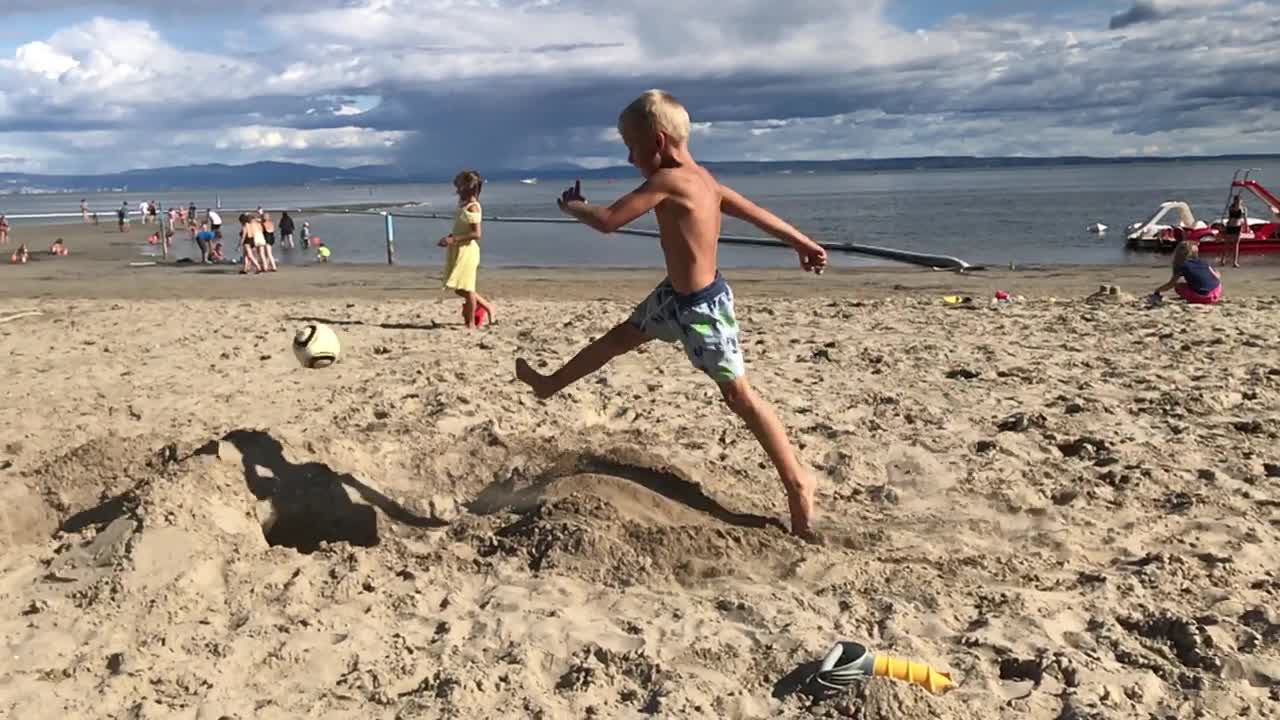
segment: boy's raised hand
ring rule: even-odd
[[[557,203],[561,210],[565,210],[567,205],[572,202],[586,202],[585,198],[581,193],[581,185],[580,180],[576,180],[574,185],[563,192]]]

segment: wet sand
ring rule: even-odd
[[[439,293],[439,268],[333,263],[321,266],[308,260],[263,277],[241,277],[235,265],[206,266],[168,263],[139,256],[137,248],[156,227],[135,224],[132,233],[118,234],[113,226],[58,225],[21,228],[21,235],[33,250],[45,251],[55,238],[64,237],[72,251],[71,257],[54,258],[36,251],[29,266],[0,266],[0,298],[76,297],[87,298],[310,298],[339,293],[342,297],[407,299],[434,297]],[[992,268],[963,274],[904,266],[841,269],[839,256],[833,256],[831,269],[821,277],[803,274],[797,268],[737,269],[725,272],[739,294],[800,298],[847,297],[874,299],[961,294],[986,302],[999,290],[1031,298],[1081,297],[1108,283],[1130,292],[1143,295],[1168,279],[1168,258],[1153,255],[1151,266],[1096,267]],[[656,248],[654,269],[510,268],[481,268],[482,291],[496,299],[639,300],[663,277]],[[1271,294],[1280,280],[1280,265],[1246,259],[1246,268],[1226,270],[1226,293],[1234,298]],[[174,242],[180,253],[189,254],[185,232]],[[224,240],[224,252],[234,256],[234,238]],[[129,267],[129,262],[159,261],[152,267]]]

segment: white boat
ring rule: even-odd
[[[1210,227],[1205,222],[1196,220],[1188,204],[1181,201],[1169,201],[1161,204],[1155,213],[1146,222],[1135,222],[1126,227],[1126,240],[1131,244],[1146,244],[1157,243],[1163,238],[1167,243],[1175,230],[1179,233],[1194,230],[1205,230]],[[1171,212],[1175,213],[1177,220],[1176,224],[1162,223],[1163,218]]]
[[[1087,231],[1094,234],[1103,234],[1107,231],[1108,227],[1107,225],[1100,223],[1093,223],[1087,227]]]
[[[531,185],[537,184],[538,181],[536,177],[529,178],[524,178],[520,180],[521,183]]]

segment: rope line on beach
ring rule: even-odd
[[[960,272],[983,269],[959,258],[855,243],[820,242],[816,244],[830,252],[840,252],[877,257],[914,265],[939,269],[956,270]],[[455,217],[452,213],[400,213],[385,211],[315,208],[308,208],[305,212],[317,214],[350,214],[384,216],[417,219],[451,220]],[[487,215],[482,217],[483,222],[506,223],[557,224],[580,224],[576,219],[551,217]],[[765,238],[727,234],[721,234],[720,242],[730,244],[774,248],[790,249],[789,245],[781,241]],[[618,234],[648,237],[660,237],[660,233],[654,230],[624,228],[613,231]]]
[[[857,243],[818,241],[818,245],[830,252],[838,252],[875,257],[918,266],[962,272],[985,269],[979,265],[973,265],[960,258]],[[354,215],[433,220],[453,220],[453,213],[402,213],[389,210],[355,209],[347,207],[319,207],[315,208],[287,208],[283,210],[303,214]],[[482,215],[483,222],[502,223],[553,224],[580,224],[576,219],[553,217]],[[774,239],[728,234],[722,234],[719,242],[736,245],[790,249],[786,243]],[[647,237],[661,237],[656,230],[622,228],[613,232],[618,234]],[[10,215],[11,219],[37,218],[80,217],[80,213],[44,213],[46,214]],[[231,215],[235,211],[221,209]]]

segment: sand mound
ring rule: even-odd
[[[498,553],[524,558],[532,571],[555,569],[612,585],[631,585],[657,574],[685,581],[746,571],[755,572],[795,558],[795,543],[776,519],[730,510],[711,497],[683,471],[637,449],[623,447],[604,453],[568,452],[506,470],[468,506],[485,521],[459,529],[457,537],[478,544],[486,554]],[[492,540],[476,539],[475,533],[492,534]]]
[[[767,565],[796,561],[798,545],[773,520],[725,509],[679,470],[625,450],[601,454],[563,453],[531,461],[525,454],[467,503],[460,503],[447,534],[444,520],[417,514],[358,477],[321,460],[299,461],[300,450],[264,431],[239,430],[195,448],[150,450],[132,443],[96,443],[53,460],[35,473],[65,497],[83,497],[87,475],[67,475],[68,458],[89,458],[94,473],[126,483],[90,508],[69,503],[22,610],[35,628],[70,613],[92,620],[81,631],[44,631],[44,650],[17,640],[27,667],[43,667],[64,643],[92,645],[77,675],[111,679],[101,705],[138,718],[187,709],[249,717],[264,716],[228,691],[212,692],[209,680],[233,664],[242,672],[326,677],[331,688],[321,701],[297,685],[282,687],[279,708],[337,709],[353,703],[400,709],[401,716],[433,715],[439,707],[502,709],[517,701],[530,713],[655,712],[675,706],[668,697],[682,678],[634,640],[649,633],[634,620],[596,629],[592,643],[572,645],[568,654],[530,657],[527,642],[510,645],[478,685],[469,659],[414,651],[465,633],[487,614],[478,593],[507,594],[510,613],[538,616],[562,603],[579,603],[591,587],[630,585],[667,576],[687,581],[759,574]],[[18,684],[10,708],[39,718],[40,689],[35,679]],[[523,676],[500,703],[487,688],[498,672]],[[424,612],[437,617],[402,636],[392,619]],[[464,578],[480,569],[517,582],[493,588]],[[92,639],[83,633],[104,623],[126,631]],[[536,636],[538,626],[520,618],[513,631]],[[600,620],[573,619],[574,636]]]
[[[1096,304],[1100,303],[1105,304],[1132,304],[1137,298],[1132,294],[1125,291],[1116,285],[1101,285],[1099,289],[1085,298],[1086,302]]]

